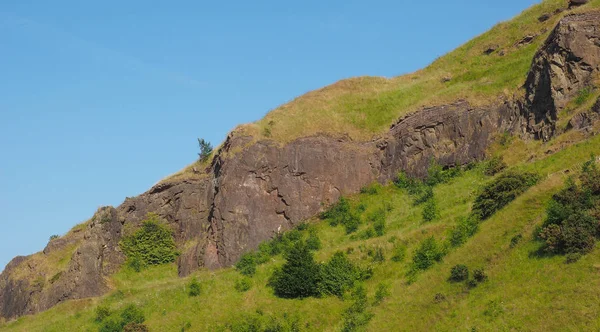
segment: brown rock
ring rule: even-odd
[[[138,197],[128,199],[116,209],[111,207],[101,208],[81,232],[51,241],[43,252],[31,256],[15,258],[0,276],[0,317],[9,318],[41,311],[65,300],[101,295],[110,289],[104,278],[116,271],[126,259],[118,248],[124,227],[135,227],[152,211],[169,223],[174,232],[176,242],[182,253],[178,261],[180,275],[186,275],[200,267],[216,268],[233,265],[243,252],[255,249],[259,243],[272,237],[278,229],[285,230],[314,215],[343,195],[358,192],[360,188],[375,180],[382,182],[392,180],[400,169],[414,176],[424,176],[432,158],[445,166],[461,165],[482,158],[494,134],[506,131],[520,134],[525,138],[548,139],[554,134],[558,111],[582,88],[589,85],[593,76],[600,71],[600,12],[567,16],[560,22],[535,56],[525,84],[526,92],[524,100],[502,102],[496,105],[474,108],[464,101],[428,108],[404,117],[391,127],[387,136],[371,142],[354,142],[346,138],[320,136],[301,138],[282,146],[270,140],[254,142],[252,137],[230,135],[208,169],[190,179],[160,183]],[[48,254],[58,252],[70,246],[76,246],[67,268],[54,276],[39,262]],[[600,113],[600,100],[591,111]]]
[[[535,56],[525,84],[526,94],[523,117],[527,119],[526,132],[530,133],[535,138],[547,140],[554,134],[558,110],[562,109],[570,99],[574,97],[578,91],[591,84],[594,74],[600,71],[600,28],[600,11],[582,14],[570,15],[562,19],[552,32],[542,47]]]
[[[540,22],[544,22],[550,19],[552,15],[547,13],[545,13],[538,17],[538,21]]]
[[[569,0],[569,9],[587,4],[590,1],[588,0]]]

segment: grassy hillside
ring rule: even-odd
[[[378,77],[360,77],[341,81],[325,88],[308,93],[272,111],[255,124],[244,126],[242,130],[259,138],[265,137],[284,142],[300,137],[320,133],[337,134],[344,133],[357,140],[364,140],[385,132],[393,122],[401,116],[424,106],[430,106],[465,99],[476,105],[490,104],[499,98],[519,94],[534,54],[564,13],[555,15],[545,22],[538,22],[538,16],[547,13],[553,13],[558,9],[566,7],[567,0],[547,0],[528,9],[512,20],[497,24],[494,28],[435,61],[428,67],[411,74],[389,79]],[[535,36],[531,44],[517,45],[526,36]],[[600,1],[593,0],[585,7],[600,7]],[[493,45],[495,51],[488,55],[483,52]],[[430,42],[435,42],[434,36]]]
[[[569,175],[577,175],[592,153],[600,156],[600,135],[586,137],[582,132],[569,131],[545,143],[504,136],[489,150],[491,156],[503,158],[509,168],[496,175],[486,175],[486,163],[480,163],[433,187],[436,209],[429,216],[434,220],[424,221],[424,213],[429,204],[413,204],[418,195],[394,184],[369,186],[362,193],[347,198],[352,213],[359,218],[358,230],[348,233],[344,227],[315,217],[298,233],[303,237],[318,235],[322,247],[314,252],[317,263],[326,262],[337,252],[343,252],[364,272],[371,271],[373,276],[359,283],[365,286],[367,299],[358,315],[352,316],[348,308],[356,311],[361,297],[349,291],[340,297],[329,296],[288,299],[278,298],[268,284],[272,274],[286,261],[282,254],[272,255],[250,278],[234,268],[211,271],[201,270],[186,278],[178,278],[175,264],[155,266],[137,272],[126,266],[109,280],[114,290],[104,297],[66,302],[40,314],[0,323],[1,331],[98,331],[105,322],[97,322],[98,308],[107,308],[110,315],[105,320],[116,319],[131,303],[141,310],[151,331],[247,331],[250,326],[278,322],[282,331],[340,331],[351,317],[369,317],[364,328],[370,331],[470,330],[475,331],[520,330],[599,330],[600,323],[600,246],[569,265],[564,255],[541,254],[542,243],[534,237],[546,217],[546,209],[554,194],[563,188]],[[392,79],[366,77],[346,80],[303,96],[269,113],[263,120],[239,129],[260,137],[269,137],[283,142],[315,133],[347,133],[355,139],[366,139],[384,132],[395,119],[420,107],[465,98],[475,104],[487,104],[501,97],[519,93],[533,55],[562,14],[555,15],[548,22],[538,23],[539,16],[565,6],[564,0],[547,0],[441,58],[422,71]],[[538,182],[479,225],[478,231],[461,245],[445,246],[460,223],[471,214],[473,205],[483,187],[511,171],[532,172],[541,176]],[[425,241],[432,236],[445,252],[430,268],[415,272],[413,258]],[[471,274],[478,269],[484,270],[488,280],[480,282],[449,282],[451,271],[458,264],[467,266]],[[565,109],[559,127],[564,127],[567,116],[587,109],[598,94],[591,94],[586,100],[575,101]],[[519,47],[514,44],[526,35],[537,35],[531,44]],[[377,230],[374,220],[382,212],[385,231]],[[189,296],[194,279],[200,284],[199,296]],[[55,265],[61,265],[68,253],[57,253]],[[496,44],[497,50],[486,56],[484,50]],[[588,6],[600,7],[600,0],[592,0]],[[600,132],[599,122],[593,132]],[[186,176],[185,169],[178,177]]]
[[[523,86],[534,54],[566,11],[552,15],[548,21],[541,22],[537,19],[544,14],[550,14],[567,7],[567,0],[546,0],[528,9],[510,21],[499,23],[490,30],[436,60],[426,68],[413,73],[392,78],[374,77],[360,77],[343,80],[318,90],[307,93],[271,111],[262,119],[254,123],[242,125],[235,129],[233,133],[253,136],[255,140],[270,139],[283,143],[302,137],[319,134],[336,135],[346,135],[356,140],[367,140],[386,133],[390,126],[400,117],[425,107],[454,102],[459,99],[464,99],[477,106],[488,105],[501,99],[523,94]],[[192,172],[192,168],[202,169],[207,165],[195,163],[164,180],[182,179],[190,177],[202,177],[200,173]],[[592,0],[585,7],[567,11],[571,13],[600,7],[600,0]],[[529,44],[518,45],[525,36],[534,36]],[[491,47],[496,49],[490,54],[483,53]]]
[[[347,235],[344,229],[316,219],[310,221],[322,243],[322,248],[316,252],[317,261],[324,262],[337,251],[348,252],[351,260],[360,266],[373,268],[373,277],[364,282],[368,296],[368,312],[373,314],[367,330],[459,330],[463,329],[490,330],[555,330],[567,327],[571,330],[587,330],[600,328],[598,316],[600,309],[600,249],[596,249],[573,264],[565,264],[565,257],[537,255],[541,243],[532,239],[534,231],[543,221],[547,204],[553,194],[563,187],[567,171],[574,175],[591,153],[600,154],[600,135],[573,144],[554,154],[546,155],[548,148],[565,141],[564,135],[544,145],[512,138],[496,146],[494,153],[507,159],[511,168],[541,174],[542,178],[536,185],[480,225],[479,231],[462,246],[450,249],[442,261],[417,274],[412,283],[407,276],[413,254],[423,239],[432,235],[439,241],[445,240],[461,216],[467,216],[479,189],[494,178],[483,174],[483,166],[479,165],[434,188],[439,217],[432,222],[424,222],[422,215],[423,205],[413,205],[414,196],[392,184],[382,187],[376,186],[349,198],[351,207],[359,214],[362,221],[357,232]],[[146,323],[153,331],[173,331],[188,327],[190,331],[218,330],[233,322],[274,317],[280,321],[298,321],[303,331],[337,331],[343,326],[344,312],[352,303],[350,296],[313,298],[291,300],[278,298],[267,284],[272,272],[285,261],[280,254],[258,267],[256,275],[250,278],[251,288],[244,292],[236,290],[236,282],[246,278],[233,268],[216,271],[201,271],[188,278],[178,279],[175,264],[150,268],[139,273],[125,268],[111,279],[115,291],[102,298],[67,302],[41,314],[20,318],[1,327],[5,331],[31,331],[98,330],[100,324],[94,321],[96,306],[103,305],[115,312],[131,303],[138,305],[146,315]],[[448,283],[451,268],[457,264],[464,264],[470,269],[483,268],[489,279],[471,289],[466,283]],[[369,216],[381,208],[388,210],[385,220],[385,235],[363,240],[360,236],[370,227]],[[200,297],[189,297],[189,286],[192,278],[196,278],[201,286]],[[380,304],[374,306],[375,295],[381,284],[390,291]],[[529,162],[510,160],[515,149],[527,151]],[[400,261],[392,260],[398,246],[406,246],[406,257]],[[382,248],[384,262],[374,262],[374,255],[368,253]],[[511,240],[519,235],[520,241]]]

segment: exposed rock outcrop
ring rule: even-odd
[[[343,195],[357,192],[362,187],[376,180],[383,182],[392,180],[400,170],[416,176],[424,176],[433,158],[445,166],[461,165],[482,158],[494,135],[507,131],[538,139],[548,139],[554,134],[558,111],[581,89],[589,85],[600,70],[600,12],[568,16],[559,23],[535,57],[525,85],[525,99],[513,101],[502,101],[487,107],[473,108],[465,101],[425,109],[400,119],[385,136],[370,142],[355,142],[348,139],[324,136],[301,138],[282,146],[271,140],[253,141],[252,137],[230,135],[210,166],[203,174],[192,179],[167,181],[159,184],[140,196],[126,199],[118,208],[104,207],[80,231],[50,242],[44,251],[32,256],[15,258],[0,276],[0,316],[8,318],[44,310],[64,300],[101,295],[109,289],[106,278],[120,267],[125,259],[118,246],[125,228],[138,226],[149,212],[156,213],[169,223],[181,253],[178,262],[180,275],[186,275],[200,267],[215,268],[231,265],[246,251],[256,248],[260,242],[272,237],[277,230],[285,230],[314,215]],[[65,266],[42,263],[56,257],[68,259]]]
[[[552,32],[543,46],[535,55],[532,66],[525,84],[526,94],[523,116],[528,119],[527,130],[534,138],[546,140],[554,135],[558,111],[565,106],[568,101],[582,89],[592,84],[595,77],[600,70],[600,12],[591,12],[586,14],[569,15],[562,19]]]

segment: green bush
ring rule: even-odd
[[[415,270],[425,270],[429,268],[437,262],[441,261],[445,254],[445,249],[439,244],[437,242],[433,236],[431,236],[422,241],[418,248],[416,250],[413,256],[412,263],[412,268]]]
[[[344,318],[342,330],[344,332],[348,332],[362,330],[369,322],[372,318],[373,314],[367,311],[368,307],[368,300],[365,289],[362,285],[357,287],[356,287],[352,295],[353,302],[351,306],[344,312],[343,317]]]
[[[321,278],[321,267],[315,261],[312,253],[304,243],[298,242],[286,255],[286,261],[282,267],[274,272],[269,281],[269,285],[273,288],[276,296],[284,298],[301,298],[319,295],[319,285]]]
[[[101,322],[105,319],[110,316],[111,312],[108,306],[103,305],[99,305],[95,310],[95,319],[97,322]]]
[[[524,192],[530,187],[536,184],[540,177],[534,173],[520,172],[513,171],[502,174],[486,185],[484,187],[476,198],[473,207],[473,213],[483,220],[488,218],[512,201]]]
[[[322,219],[328,219],[331,226],[343,225],[346,229],[346,233],[349,234],[355,232],[360,224],[360,218],[352,209],[349,202],[345,197],[341,197],[338,203],[334,204],[330,209],[320,215]]]
[[[381,263],[385,262],[385,258],[384,251],[382,247],[376,247],[373,252],[372,257],[374,263]]]
[[[376,221],[375,221],[373,225],[373,229],[375,234],[378,236],[382,236],[386,234],[386,224],[385,219],[380,219]]]
[[[392,254],[391,260],[395,262],[401,262],[405,259],[407,250],[407,246],[402,243],[396,243],[393,250],[393,256]]]
[[[474,280],[479,283],[486,281],[488,278],[488,277],[483,268],[478,268],[474,270],[473,271],[473,280]]]
[[[377,289],[375,294],[375,298],[372,304],[376,306],[382,303],[384,299],[390,295],[389,286],[385,284],[381,283],[377,285]]]
[[[459,264],[452,267],[449,279],[449,281],[456,282],[461,282],[466,280],[469,278],[469,274],[468,267],[465,265]]]
[[[196,278],[193,278],[188,285],[189,289],[188,295],[191,297],[195,297],[200,295],[201,293],[201,285]]]
[[[341,297],[348,290],[352,288],[355,282],[359,280],[361,276],[360,271],[348,258],[344,252],[336,252],[327,263],[323,265],[322,270],[321,279],[319,283],[319,293],[323,295],[333,295]]]
[[[459,218],[458,223],[450,232],[449,241],[451,246],[457,247],[465,243],[467,239],[473,236],[478,230],[479,224],[479,220],[474,216],[465,217]]]
[[[256,272],[257,262],[255,253],[245,253],[240,257],[239,261],[235,264],[235,268],[243,275],[249,276],[253,276]]]
[[[60,236],[56,234],[52,235],[51,235],[49,239],[51,241],[55,239],[58,239]]]
[[[394,182],[394,184],[400,189],[406,189],[409,194],[413,194],[416,192],[418,192],[423,185],[422,181],[418,180],[419,179],[409,177],[406,173],[402,172],[399,172]]]
[[[124,326],[130,323],[134,323],[141,324],[145,321],[145,317],[144,314],[140,308],[133,304],[130,304],[124,308],[120,315],[121,318]]]
[[[439,218],[439,214],[436,201],[434,198],[429,199],[425,204],[422,213],[422,215],[424,222],[429,222]]]
[[[453,178],[459,176],[462,170],[460,167],[453,167],[445,169],[437,161],[433,159],[430,164],[428,171],[428,175],[426,181],[426,185],[433,186],[447,182]]]
[[[544,251],[555,254],[584,254],[590,252],[594,247],[600,231],[598,218],[592,217],[591,213],[596,214],[595,205],[599,198],[600,192],[600,173],[595,164],[595,159],[593,155],[590,160],[584,164],[579,178],[581,185],[577,185],[572,177],[568,179],[563,189],[553,196],[547,208],[547,216],[542,228],[538,234],[538,238],[544,241]]]
[[[125,325],[123,329],[123,332],[149,332],[149,331],[148,327],[144,324],[136,323],[130,323],[126,325]]]
[[[247,291],[251,289],[252,285],[252,283],[250,279],[248,278],[241,278],[236,281],[235,286],[234,286],[237,291],[242,293]]]
[[[318,236],[316,229],[312,228],[309,231],[309,235],[306,241],[306,244],[309,249],[315,251],[321,249],[322,245],[321,241]]]
[[[212,154],[213,150],[212,144],[204,139],[198,138],[198,141],[200,152],[198,153],[199,159],[202,162],[206,161],[210,156]]]
[[[142,227],[132,235],[124,237],[120,244],[125,254],[130,261],[133,266],[137,266],[136,271],[147,265],[156,265],[174,262],[178,255],[171,230],[162,222],[156,214],[148,214],[148,218],[142,222]]]
[[[248,332],[297,332],[301,331],[301,325],[300,320],[297,316],[293,316],[286,313],[283,314],[282,318],[266,315],[261,311],[257,310],[257,312],[253,314],[243,314],[233,319],[233,322],[229,323],[217,331]]]
[[[508,167],[500,155],[495,157],[493,157],[487,161],[483,164],[483,171],[485,175],[489,176],[493,176],[499,173]]]
[[[521,234],[517,234],[511,238],[510,244],[510,248],[513,248],[517,246],[520,241],[521,241],[523,236]]]
[[[123,309],[118,316],[116,315],[106,317],[102,320],[102,324],[99,329],[100,332],[120,332],[125,331],[125,327],[128,326],[128,331],[147,331],[147,327],[145,330],[139,325],[143,325],[145,318],[144,313],[136,305],[130,304]]]
[[[411,195],[415,196],[415,198],[413,202],[413,205],[417,206],[427,202],[433,199],[434,197],[433,188],[430,186],[422,186],[420,190]]]
[[[574,100],[574,101],[577,106],[581,106],[582,105],[591,97],[593,92],[593,88],[591,87],[584,87],[583,89],[579,90]]]
[[[378,182],[374,182],[369,185],[361,188],[360,191],[361,194],[375,195],[379,193],[380,192],[382,188],[381,184],[377,183]]]

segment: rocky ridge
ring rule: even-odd
[[[201,178],[161,182],[139,197],[129,198],[117,208],[109,207],[100,208],[82,230],[51,241],[42,253],[13,259],[0,276],[0,317],[11,318],[44,310],[66,300],[102,295],[110,289],[106,278],[119,268],[125,259],[119,248],[119,242],[126,227],[136,227],[150,211],[156,213],[170,224],[181,252],[178,262],[179,272],[182,276],[202,267],[215,268],[230,266],[246,251],[256,248],[260,242],[270,238],[280,229],[286,230],[314,215],[343,195],[353,193],[373,181],[385,182],[393,179],[399,170],[417,176],[423,176],[432,158],[448,167],[483,159],[487,148],[496,134],[511,132],[527,138],[548,140],[555,134],[558,111],[583,88],[592,85],[600,71],[600,12],[568,15],[557,25],[535,56],[525,84],[525,97],[497,102],[486,107],[472,108],[467,101],[427,108],[398,120],[385,136],[369,142],[357,142],[341,137],[318,136],[301,138],[283,146],[267,139],[252,144],[252,137],[231,134]],[[69,259],[63,270],[55,272],[42,263],[54,253],[63,252]],[[580,122],[591,121],[596,116],[589,116],[583,120],[572,119],[575,128]]]

